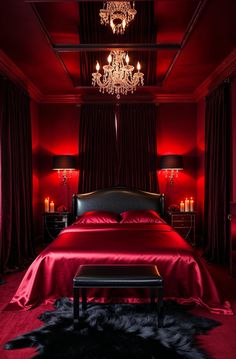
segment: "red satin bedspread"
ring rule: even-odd
[[[156,264],[164,280],[164,297],[174,299],[181,303],[196,303],[207,308],[213,313],[233,314],[228,302],[222,303],[212,278],[199,257],[194,252],[190,245],[167,224],[103,224],[79,225],[75,224],[62,231],[58,237],[36,258],[27,271],[16,293],[8,307],[28,309],[43,302],[53,302],[57,298],[65,296],[73,297],[73,287],[72,280],[80,264]],[[118,296],[117,300],[132,302],[147,301],[149,292],[142,289],[90,289],[89,294],[90,299],[97,299],[101,301],[111,301],[113,296]]]

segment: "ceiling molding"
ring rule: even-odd
[[[196,102],[196,99],[194,95],[192,94],[157,94],[155,97],[155,102],[162,103],[192,103]]]
[[[114,49],[124,49],[128,51],[134,50],[141,51],[149,50],[150,51],[155,51],[158,49],[164,49],[177,50],[181,48],[180,44],[174,43],[173,44],[169,43],[155,44],[157,43],[105,43],[101,44],[97,43],[92,44],[86,43],[88,44],[75,44],[77,45],[69,44],[52,44],[52,47],[55,51],[60,52],[76,52],[87,51],[85,52],[92,51],[106,51]]]
[[[29,94],[29,96],[37,102],[40,102],[43,96],[39,89],[33,84],[33,83],[15,64],[1,49],[0,52],[0,70],[3,74],[16,83],[24,88]]]
[[[115,96],[111,96],[92,93],[88,95],[83,94],[51,95],[45,95],[39,103],[53,103],[74,104],[103,102],[106,103],[121,103],[125,102],[134,103],[144,102],[151,103],[189,103],[196,102],[195,97],[191,94],[152,94],[154,93],[137,94],[122,96],[120,100],[118,101]]]
[[[44,95],[40,103],[56,103],[71,104],[76,103],[74,104],[81,103],[81,95],[79,94],[67,94],[65,95]]]
[[[230,77],[235,71],[236,73],[236,47],[222,62],[207,78],[199,87],[195,90],[194,95],[197,101],[206,96],[216,87],[223,81],[228,77]]]

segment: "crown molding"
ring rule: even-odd
[[[44,95],[41,100],[40,103],[44,104],[47,103],[51,104],[55,103],[70,104],[76,104],[81,103],[83,102],[80,94],[65,94],[67,95],[61,94],[63,95]]]
[[[196,99],[194,95],[192,94],[157,94],[155,97],[155,102],[162,103],[192,103],[196,102]]]
[[[216,87],[223,81],[228,77],[229,77],[234,73],[236,72],[236,48],[234,48],[234,49],[222,62],[207,78],[199,87],[195,90],[194,95],[197,101],[206,96]]]
[[[40,102],[46,104],[46,103],[51,104],[55,103],[66,104],[75,104],[103,102],[104,103],[124,103],[128,101],[130,103],[137,103],[141,102],[154,103],[192,103],[196,102],[195,97],[191,94],[159,94],[150,96],[143,94],[136,94],[123,96],[119,101],[114,97],[104,95],[102,96],[99,94],[91,94],[86,96],[79,94],[74,95],[72,94],[65,95],[44,95]]]
[[[35,86],[31,80],[23,73],[7,55],[1,50],[0,51],[0,71],[10,79],[16,83],[24,88],[29,94],[29,96],[37,102],[41,102],[41,100],[43,96],[39,89]]]

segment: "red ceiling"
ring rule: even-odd
[[[111,34],[110,29],[99,24],[99,16],[96,10],[103,6],[101,1],[90,1],[90,5],[96,7],[95,16],[91,16],[91,22],[98,21],[96,25],[102,42],[115,43],[138,44],[138,40],[134,41],[131,32],[137,36],[142,19],[144,6],[153,6],[155,39],[158,46],[162,44],[163,48],[136,51],[134,47],[130,52],[131,64],[141,57],[145,59],[142,68],[147,80],[150,76],[151,64],[156,71],[155,83],[145,81],[146,88],[138,91],[139,97],[143,93],[155,91],[168,94],[191,94],[216,68],[232,51],[236,44],[236,29],[235,24],[236,0],[144,0],[136,2],[137,15],[124,37]],[[24,0],[10,0],[0,2],[0,47],[4,52],[23,72],[44,95],[90,94],[99,91],[96,89],[92,90],[81,85],[80,52],[72,47],[79,44],[83,29],[80,25],[80,10],[81,1],[52,1],[39,0],[24,2]],[[70,45],[73,51],[57,51],[54,47],[59,44]],[[109,50],[103,50],[99,53],[105,63]],[[97,52],[99,49],[93,48],[94,56],[98,56]],[[145,40],[144,35],[140,34],[141,44]],[[179,45],[180,49],[172,49],[173,45]],[[88,72],[93,71],[89,67]],[[85,57],[88,52],[84,51]],[[148,38],[146,43],[150,44]]]

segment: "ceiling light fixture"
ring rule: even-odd
[[[120,94],[125,94],[126,96],[128,92],[133,93],[139,85],[144,85],[144,73],[140,72],[141,66],[139,62],[137,64],[137,72],[133,73],[134,67],[135,66],[129,65],[129,58],[128,53],[120,50],[112,50],[107,59],[109,64],[103,66],[104,74],[99,73],[100,67],[99,63],[97,61],[96,68],[96,72],[92,74],[92,85],[95,86],[96,84],[100,87],[99,91],[103,93],[107,92],[109,94],[115,94],[118,100],[120,98]],[[126,66],[124,63],[125,60]]]
[[[100,9],[99,16],[100,14],[101,21],[100,19],[101,24],[106,25],[110,25],[114,34],[124,34],[125,29],[129,24],[129,22],[133,20],[137,12],[135,9],[135,2],[131,5],[132,4],[128,1],[108,1],[103,4],[103,9]]]

